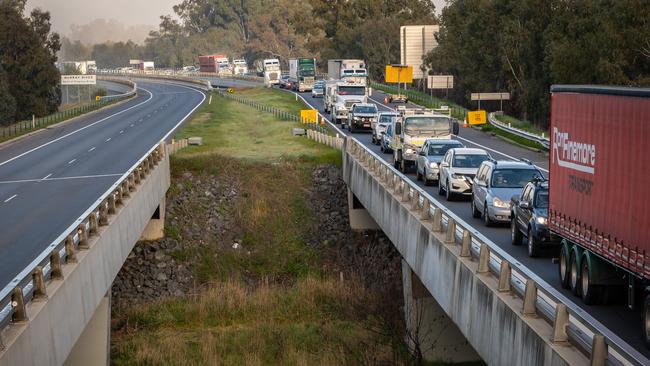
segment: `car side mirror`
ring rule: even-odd
[[[441,165],[441,167],[446,168],[450,167],[449,166],[449,163],[447,162],[442,162]]]
[[[460,126],[458,121],[454,121],[452,125],[452,132],[454,135],[458,135],[460,130]]]
[[[517,203],[519,202],[520,196],[518,195],[513,195],[511,198],[511,200],[512,202]]]
[[[396,122],[395,125],[395,133],[396,135],[400,135],[402,132],[402,127],[400,122]]]
[[[526,201],[522,201],[520,202],[519,203],[519,207],[523,209],[530,209],[530,202]]]

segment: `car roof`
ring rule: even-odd
[[[530,164],[527,162],[519,161],[505,160],[502,160],[498,161],[491,161],[490,163],[494,164],[496,169],[502,168],[507,169],[525,169],[538,170],[534,165]]]
[[[376,105],[371,103],[357,103],[353,106],[358,107],[375,107],[376,109]]]
[[[473,155],[489,155],[485,150],[477,148],[455,148],[453,149],[456,154]]]
[[[398,113],[394,112],[390,112],[383,111],[379,113],[380,117],[381,115],[385,115],[398,116]]]

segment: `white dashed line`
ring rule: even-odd
[[[87,151],[90,152],[91,152],[96,149],[96,147],[92,147]]]
[[[122,130],[120,130],[119,134],[121,134],[125,131]]]
[[[67,163],[70,164],[71,164],[75,162],[76,160],[77,159],[72,159],[72,160]]]
[[[131,124],[130,127],[134,127],[134,124]]]
[[[16,197],[17,197],[17,194],[14,194],[14,195],[10,197],[4,201],[6,203],[10,201]]]
[[[40,180],[45,180],[52,176],[53,174],[51,173],[47,175]]]
[[[107,142],[108,142],[112,139],[110,138],[108,138],[104,141]]]

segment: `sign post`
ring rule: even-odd
[[[303,123],[318,123],[318,111],[314,109],[310,109],[306,110],[301,110],[300,116],[302,124]]]
[[[503,111],[502,104],[503,106],[503,100],[510,100],[510,93],[506,92],[494,92],[492,93],[471,93],[471,100],[475,100],[478,101],[478,108],[480,111],[480,104],[481,100],[500,100],[500,110]]]

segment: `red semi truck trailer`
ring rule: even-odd
[[[637,304],[643,304],[644,327],[646,343],[650,345],[650,105],[650,89],[614,87],[553,85],[551,89],[551,130],[549,204],[549,227],[562,241],[559,263],[559,274],[563,286],[570,289],[588,304],[599,304],[609,294],[627,291],[628,306],[632,308]]]

